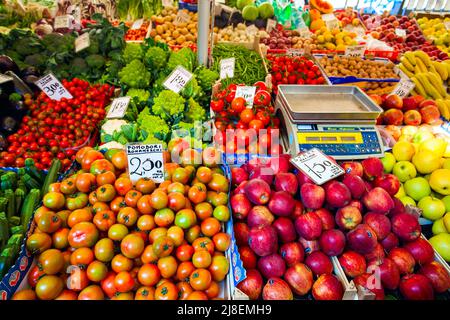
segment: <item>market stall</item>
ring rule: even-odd
[[[377,9],[362,1],[271,1],[263,0],[211,1],[106,0],[90,1],[27,1],[0,0],[0,255],[0,300],[386,300],[449,300],[450,292],[450,14],[445,1],[414,9],[408,1]]]

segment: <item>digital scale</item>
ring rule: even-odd
[[[326,154],[339,160],[356,159],[364,159],[370,156],[375,157],[382,157],[384,153],[384,146],[380,135],[376,127],[376,120],[382,111],[361,89],[355,86],[292,85],[279,85],[277,98],[275,103],[276,113],[281,122],[281,140],[288,152],[294,156],[300,152],[315,148],[319,149]]]

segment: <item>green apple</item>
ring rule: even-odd
[[[389,152],[385,152],[384,157],[380,159],[383,165],[384,169],[384,173],[391,173],[396,162],[396,160],[393,154]]]
[[[404,184],[405,193],[416,201],[418,201],[425,197],[430,195],[431,191],[431,189],[427,180],[422,177],[418,177],[407,181]]]
[[[439,219],[443,217],[446,211],[445,210],[445,206],[443,202],[439,199],[429,196],[427,196],[423,198],[418,202],[418,207],[423,211],[422,216],[425,218],[433,221]]]
[[[433,139],[434,138],[434,134],[428,131],[418,131],[420,132],[416,133],[413,139],[413,142],[416,143],[420,144],[425,141],[429,139]]]
[[[434,222],[432,226],[432,231],[433,235],[439,234],[442,233],[447,233],[447,230],[444,224],[444,220],[445,219],[441,218],[435,221]]]
[[[437,235],[436,235],[429,239],[429,241],[432,246],[442,257],[446,262],[450,262],[450,233],[441,233]]]
[[[392,173],[398,178],[400,182],[405,182],[416,177],[417,173],[415,166],[410,162],[408,161],[399,161],[394,165]]]
[[[448,195],[441,199],[443,202],[446,208],[446,212],[450,212],[450,195]]]
[[[450,212],[448,212],[444,215],[443,219],[443,223],[448,233],[449,232],[450,234]]]
[[[406,196],[405,190],[404,189],[403,184],[401,184],[399,189],[398,192],[393,196],[399,199]]]
[[[402,196],[404,197],[400,197],[399,199],[403,204],[405,206],[409,205],[414,206],[416,206],[416,202],[411,197],[407,196]]]

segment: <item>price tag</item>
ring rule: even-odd
[[[162,3],[163,7],[173,7],[173,0],[162,0]]]
[[[289,48],[286,50],[286,54],[289,56],[301,56],[305,54],[305,50],[300,48]]]
[[[74,18],[74,19],[79,25],[81,22],[81,17],[82,15],[80,6],[77,6],[73,5],[69,7],[66,13],[69,14],[71,14]]]
[[[63,16],[59,16],[55,17],[54,22],[54,29],[70,28],[70,19],[69,15],[61,15]]]
[[[127,96],[124,97],[116,98],[112,101],[112,102],[111,106],[106,117],[107,118],[109,119],[114,118],[122,118],[125,114],[129,104],[131,97]]]
[[[256,91],[256,87],[254,86],[238,86],[236,89],[235,97],[242,97],[246,100],[247,104],[247,108],[252,108],[255,95]]]
[[[180,10],[179,12],[178,10],[177,16],[175,18],[173,23],[174,25],[178,25],[182,23],[186,23],[190,22],[190,18],[189,14],[182,10]]]
[[[347,46],[345,51],[345,55],[347,56],[354,57],[364,57],[364,54],[366,50],[366,45],[355,45],[351,46]]]
[[[300,153],[296,157],[291,159],[291,163],[295,166],[310,178],[317,184],[320,185],[341,175],[346,172],[338,165],[331,160],[323,153],[317,148],[313,148],[305,152]]]
[[[187,70],[181,66],[178,66],[168,77],[165,81],[164,80],[163,86],[170,90],[171,90],[176,93],[179,93],[186,85],[191,79],[193,75]]]
[[[144,22],[144,19],[139,19],[135,21],[134,22],[131,27],[132,30],[136,30],[140,29]]]
[[[14,80],[13,79],[12,77],[2,74],[0,74],[0,84],[10,81]]]
[[[402,98],[404,98],[408,96],[412,89],[413,90],[415,86],[415,84],[411,80],[405,79],[401,79],[397,85],[394,88],[392,92],[392,94],[395,94]]]
[[[339,29],[339,22],[335,15],[332,13],[328,14],[326,14],[322,15],[322,20],[325,21],[326,25],[329,30],[338,29]]]
[[[395,29],[395,33],[397,36],[405,38],[406,36],[406,30],[397,28]]]
[[[222,59],[220,62],[220,79],[233,78],[234,76],[235,63],[235,59],[233,56],[232,58]]]
[[[78,52],[83,50],[89,47],[90,45],[90,37],[88,32],[86,32],[75,39],[75,52]]]
[[[141,178],[149,178],[156,183],[160,183],[164,181],[164,170],[163,149],[161,144],[127,144],[126,149],[129,173],[131,181],[134,183]]]
[[[312,38],[311,37],[311,33],[312,34],[308,27],[302,27],[298,29],[299,34],[301,38],[308,39]]]
[[[63,98],[72,99],[73,97],[69,92],[53,74],[49,72],[49,74],[42,77],[35,82],[35,83],[47,96],[53,100],[59,101]]]
[[[267,22],[266,28],[266,32],[269,33],[275,28],[277,23],[276,20],[272,19],[268,19]]]
[[[446,30],[450,30],[450,21],[446,21],[445,23],[444,21],[444,27],[445,25]]]

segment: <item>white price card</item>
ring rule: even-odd
[[[351,46],[347,46],[345,51],[345,55],[347,56],[354,57],[364,57],[364,54],[366,50],[366,45],[355,45]]]
[[[139,19],[135,21],[134,22],[131,27],[132,30],[136,30],[140,29],[144,22],[144,19]]]
[[[235,98],[239,97],[243,97],[246,100],[247,104],[247,108],[251,108],[253,107],[253,103],[256,91],[256,87],[254,86],[238,86],[236,89]]]
[[[70,28],[71,23],[70,20],[70,16],[68,15],[64,15],[60,16],[56,16],[54,20],[54,29],[69,28]]]
[[[53,100],[59,101],[63,98],[72,99],[73,97],[69,92],[55,76],[51,72],[36,81],[35,83],[47,96]]]
[[[175,6],[173,4],[173,0],[162,0],[162,3],[163,7],[171,7]]]
[[[127,144],[126,147],[128,169],[131,181],[134,183],[141,178],[148,178],[152,180],[156,183],[160,183],[164,181],[164,169],[163,148],[161,144]]]
[[[193,76],[190,72],[181,66],[178,66],[168,77],[165,81],[164,80],[163,86],[170,90],[171,90],[176,93],[179,93],[186,85],[189,82]]]
[[[85,33],[79,36],[75,39],[75,52],[78,52],[83,50],[89,47],[90,45],[90,37],[88,32]]]
[[[11,81],[14,79],[11,77],[0,73],[0,84],[10,81]]]
[[[325,21],[326,25],[326,26],[329,30],[338,29],[339,29],[339,22],[335,15],[332,13],[328,13],[330,14],[326,14],[322,15],[322,20]]]
[[[445,25],[446,30],[450,30],[450,21],[446,21],[445,23],[444,21],[444,27]]]
[[[400,37],[404,37],[402,38],[406,37],[406,30],[398,28],[395,29],[395,34]]]
[[[321,185],[328,181],[333,179],[345,173],[344,169],[338,165],[317,148],[314,148],[307,151],[300,153],[295,157],[290,160],[292,164],[300,170],[310,178],[315,184]]]
[[[305,54],[305,50],[300,48],[289,48],[286,50],[286,54],[289,56],[301,56]]]
[[[306,39],[310,39],[312,34],[308,27],[300,27],[302,28],[298,28],[298,33],[299,31],[300,38]]]
[[[272,19],[268,19],[267,21],[266,28],[266,32],[269,33],[275,28],[277,23],[276,20]]]
[[[412,89],[413,90],[415,86],[415,84],[411,80],[405,79],[401,79],[398,83],[394,88],[392,92],[392,94],[395,94],[402,98],[404,98],[408,96]]]
[[[185,10],[179,10],[175,18],[173,23],[174,25],[178,25],[182,23],[186,23],[190,22],[191,19],[189,14],[184,11]]]
[[[107,118],[109,119],[114,118],[123,118],[127,110],[131,97],[127,96],[123,97],[116,98],[112,101],[111,106],[106,117]]]
[[[234,76],[235,62],[235,58],[234,57],[230,58],[222,59],[220,62],[220,79],[233,78]]]

